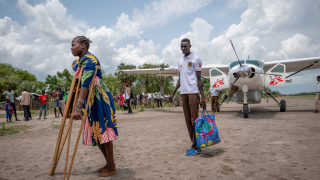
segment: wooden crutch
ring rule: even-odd
[[[94,88],[94,83],[96,75],[98,68],[98,66],[96,66],[96,69],[94,75],[93,75],[91,83],[89,87],[90,88],[88,96],[87,103],[85,108],[84,117],[83,115],[82,120],[78,135],[76,143],[73,154],[69,169],[67,180],[69,180],[72,169],[73,164],[75,157],[75,156],[79,142],[81,134],[83,128],[84,122],[86,119],[87,115],[87,111],[90,99],[91,99],[91,95]]]
[[[83,68],[83,65],[80,70],[80,74],[79,79],[77,86],[76,92],[75,93],[73,105],[72,110],[71,117],[69,121],[70,126],[67,130],[66,134],[69,134],[68,139],[68,143],[66,155],[65,169],[64,172],[63,180],[65,179],[65,177],[67,169],[68,161],[69,151],[71,140],[71,133],[72,135],[71,131],[72,129],[73,115],[74,113],[77,100],[79,89],[81,82],[82,75],[83,71],[82,72]],[[61,150],[62,152],[62,149]]]
[[[62,139],[60,143],[60,147],[59,150],[56,160],[57,164],[59,160],[63,149],[65,143],[71,128],[70,125],[71,127],[71,121],[69,121],[68,126],[67,124],[66,130],[63,135]],[[70,104],[72,100],[75,100],[73,99],[72,98],[75,98],[75,94],[76,90],[74,89],[75,90],[71,90],[71,98]],[[64,114],[66,115],[66,118],[70,118],[72,116],[69,116],[69,113],[70,109],[66,110],[65,110]],[[71,111],[72,113],[72,110]]]
[[[63,133],[65,124],[70,106],[74,92],[73,93],[77,80],[77,78],[73,77],[73,79],[70,88],[71,93],[69,93],[65,108],[64,113],[65,114],[62,119],[61,124],[59,131],[58,137],[54,154],[52,163],[49,171],[49,175],[53,175],[54,173],[58,162],[61,154],[61,152],[59,154],[59,152],[60,147],[62,152],[62,150],[65,140],[64,141],[62,146],[60,146],[61,142],[61,138]],[[66,135],[69,131],[69,128],[68,131],[67,130]],[[80,83],[80,82],[81,81],[77,82]]]

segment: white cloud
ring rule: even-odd
[[[28,31],[31,34],[45,38],[51,41],[60,42],[70,42],[70,39],[80,34],[83,34],[83,30],[88,28],[89,26],[84,22],[77,21],[72,18],[73,17],[66,14],[66,8],[57,0],[47,0],[46,3],[33,6],[28,4],[26,0],[18,0],[17,4],[21,11],[30,19],[25,27]]]
[[[207,39],[212,29],[207,28],[211,26],[202,19],[196,18],[191,25],[192,31],[185,33],[178,38],[174,38],[169,45],[163,49],[162,54],[164,61],[173,65],[177,65],[177,60],[182,54],[179,47],[181,39],[186,37],[191,40],[192,50],[194,52],[202,58],[204,66],[219,64],[227,64],[237,59],[230,44],[229,39],[232,39],[234,45],[240,59],[246,59],[249,54],[251,58],[258,58],[267,61],[286,59],[290,59],[320,56],[320,36],[318,31],[320,28],[320,19],[319,13],[320,5],[320,1],[263,0],[248,0],[248,8],[241,16],[241,22],[238,24],[232,24],[227,30],[217,37],[213,38],[209,43]],[[197,37],[198,29],[203,30],[201,37]],[[305,75],[301,73],[297,76],[297,79],[306,79],[299,76]],[[308,78],[307,83],[313,83],[312,79]]]
[[[48,73],[53,74],[66,68],[70,68],[71,61],[75,59],[70,52],[70,45],[72,38],[80,35],[84,35],[90,38],[93,42],[89,50],[96,55],[102,63],[102,67],[109,72],[113,72],[119,63],[124,62],[139,65],[145,62],[154,63],[163,62],[155,53],[160,46],[154,44],[152,40],[146,41],[140,41],[138,46],[128,45],[122,48],[116,49],[115,45],[127,37],[139,37],[143,32],[143,28],[158,25],[162,25],[170,21],[171,18],[176,18],[195,11],[211,2],[211,0],[202,0],[198,1],[186,0],[182,2],[172,1],[167,0],[153,1],[142,10],[134,9],[133,17],[131,20],[128,14],[122,13],[118,18],[117,24],[113,27],[109,27],[103,26],[99,28],[93,27],[89,27],[86,22],[77,20],[71,15],[67,15],[67,10],[59,0],[46,0],[39,4],[33,6],[28,4],[26,0],[18,0],[17,5],[27,20],[26,25],[22,27],[16,22],[12,21],[11,17],[5,17],[0,20],[0,54],[1,62],[12,63],[14,66],[25,69],[37,75],[38,79],[44,80]]]
[[[123,62],[130,64],[141,65],[144,63],[162,63],[162,61],[158,56],[154,54],[157,48],[157,47],[153,42],[152,40],[147,41],[143,40],[139,40],[139,45],[140,46],[136,47],[133,45],[128,45],[124,48],[122,48],[118,49],[116,54],[114,55],[112,59],[116,60],[118,63]]]
[[[173,0],[163,0],[159,1],[154,1],[149,5],[145,5],[145,9],[144,10],[134,9],[133,17],[134,21],[139,22],[140,22],[141,26],[144,27],[153,27],[157,25],[163,25],[165,24],[173,18],[177,18],[182,16],[183,15],[189,14],[196,11],[212,2],[212,0],[181,0],[177,1]]]
[[[124,13],[122,13],[118,20],[116,27],[115,27],[118,32],[117,35],[118,33],[119,38],[126,37],[124,36],[129,36],[138,37],[140,33],[141,35],[143,32],[144,31],[140,31],[141,25],[141,23],[139,22],[134,22],[129,20],[129,16]]]
[[[166,62],[174,62],[175,66],[178,57],[182,55],[179,47],[181,39],[185,37],[190,38],[192,46],[192,50],[200,56],[204,60],[204,65],[217,64],[226,64],[236,59],[228,39],[232,39],[240,59],[246,59],[249,54],[251,58],[258,58],[266,60],[274,60],[305,57],[319,56],[319,44],[320,36],[318,32],[320,28],[320,23],[315,23],[320,21],[319,12],[312,6],[316,5],[319,9],[320,3],[312,1],[305,2],[281,0],[283,1],[255,0],[251,0],[247,10],[242,14],[240,23],[231,25],[224,33],[214,38],[209,43],[207,40],[212,29],[210,25],[203,19],[196,18],[191,25],[192,32],[187,32],[179,37],[172,40],[173,41],[162,50],[162,55]],[[303,19],[308,16],[310,19]]]
[[[11,18],[7,17],[2,18],[4,19],[0,19],[0,36],[4,36],[8,34],[10,32],[11,26],[13,22],[12,22]]]

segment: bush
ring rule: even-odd
[[[145,107],[143,106],[145,105],[140,105],[140,112],[143,112]]]
[[[115,107],[115,110],[120,110],[120,106],[119,103],[114,103]]]

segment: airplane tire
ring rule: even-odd
[[[248,118],[249,114],[249,109],[247,104],[244,104],[243,107],[243,116],[244,118]]]
[[[286,112],[286,101],[285,100],[281,100],[280,103],[280,112]]]

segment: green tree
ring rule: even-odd
[[[121,86],[121,81],[115,76],[111,74],[103,74],[102,76],[103,80],[109,89],[110,91],[113,95],[115,94],[119,95],[121,90],[120,88]]]
[[[46,87],[47,87],[45,83],[41,81],[33,81],[35,82],[29,81],[23,81],[22,83],[18,85],[17,92],[20,93],[22,92],[23,88],[29,89],[27,90],[31,93],[34,93],[41,94],[41,91],[46,89]]]
[[[22,70],[18,68],[16,68],[9,64],[4,63],[0,63],[0,94],[7,90],[8,86],[11,86],[13,90],[17,91],[18,96],[19,95],[17,89],[19,84],[20,84],[25,81],[28,81],[33,82],[37,81],[36,76],[32,74],[25,70]],[[0,101],[4,101],[4,99],[0,99]]]
[[[127,83],[128,83],[130,87],[136,80],[137,79],[137,75],[136,74],[132,74],[124,73],[123,70],[132,69],[136,69],[136,66],[131,64],[128,64],[128,65],[124,63],[121,63],[118,67],[115,73],[114,74],[121,82],[122,83],[121,86],[121,90],[124,90],[124,84]]]
[[[51,90],[55,89],[58,84],[58,79],[56,75],[51,76],[49,73],[46,78],[45,83],[46,84],[48,85],[50,90]]]
[[[162,89],[163,89],[163,91],[162,95],[166,94],[170,94],[173,90],[174,88],[173,81],[173,77],[169,76],[170,77],[160,76],[159,76],[155,74],[140,74],[142,75],[138,75],[137,83],[140,84],[144,85],[144,90],[148,93],[153,92],[151,93],[157,92]],[[170,66],[166,64],[150,64],[146,63],[138,67],[141,69],[160,68],[165,68]]]
[[[70,72],[66,69],[64,69],[64,71],[60,73],[58,70],[57,75],[58,79],[57,84],[58,85],[64,87],[70,87],[72,82],[73,77],[72,76]]]

